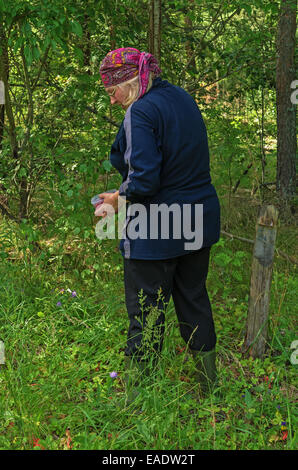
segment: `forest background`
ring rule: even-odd
[[[297,0],[267,1],[161,0],[51,0],[0,0],[0,130],[0,337],[5,347],[5,364],[0,365],[0,449],[294,449],[297,444],[295,407],[297,358],[292,348],[297,338],[296,322],[297,260],[295,253],[296,231],[296,132],[297,86],[295,46]],[[218,338],[218,361],[220,398],[215,394],[198,403],[192,365],[179,334],[173,304],[168,305],[165,345],[159,369],[151,380],[145,380],[139,403],[141,414],[126,406],[123,379],[123,354],[126,338],[127,319],[124,301],[122,260],[117,240],[98,240],[95,235],[95,220],[90,200],[93,195],[119,186],[121,179],[109,163],[109,150],[123,116],[122,109],[112,108],[100,82],[99,67],[102,58],[112,49],[128,46],[151,51],[160,61],[163,78],[186,89],[196,100],[202,112],[208,132],[212,180],[220,199],[222,215],[222,237],[213,248],[208,283]],[[276,246],[271,286],[267,344],[263,357],[253,357],[244,346],[250,286],[250,278],[257,217],[263,204],[273,204],[279,211]]]

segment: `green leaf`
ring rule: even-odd
[[[13,48],[14,52],[16,52],[20,49],[23,44],[24,39],[23,37],[19,37],[14,43]]]
[[[80,24],[81,23],[79,23],[75,21],[74,20],[71,24],[71,30],[72,32],[80,37],[82,37],[82,32],[83,34],[82,28]]]
[[[19,172],[19,177],[23,177],[27,175],[26,169],[23,167],[22,167]]]
[[[84,58],[84,57],[83,53],[81,49],[77,47],[74,47],[74,52],[77,59],[82,62]]]
[[[26,61],[28,65],[31,65],[32,61],[32,51],[30,47],[31,46],[25,45],[24,49],[24,53]]]
[[[51,43],[51,39],[48,35],[44,40],[44,41],[41,42],[40,46],[43,52],[45,52],[45,51],[47,48]]]
[[[252,12],[252,10],[251,5],[247,4],[242,4],[241,6],[250,16]]]
[[[245,402],[248,408],[252,408],[251,407],[252,401],[253,403],[252,397],[249,391],[247,389],[245,392]]]
[[[37,60],[40,58],[40,51],[38,47],[34,47],[32,51],[33,53],[33,57],[36,61]]]
[[[81,164],[79,168],[79,172],[82,173],[86,173],[87,171],[87,165],[85,164]]]
[[[107,172],[111,171],[112,167],[111,163],[109,162],[111,161],[105,160],[102,164],[102,166],[106,172]]]

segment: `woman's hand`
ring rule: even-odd
[[[99,197],[103,199],[104,201],[101,205],[96,208],[95,212],[95,216],[104,217],[111,214],[118,213],[118,201],[119,191],[117,191],[113,193],[103,193],[99,194]]]

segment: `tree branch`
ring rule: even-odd
[[[28,109],[26,127],[27,127],[24,139],[22,145],[21,152],[25,148],[29,140],[32,126],[33,124],[33,117],[34,113],[33,104],[33,98],[32,87],[31,89],[29,74],[26,61],[24,54],[24,49],[22,46],[21,51],[21,56],[23,64],[24,75],[25,77],[25,84],[28,95]]]
[[[15,222],[19,222],[19,220],[6,209],[4,205],[3,206],[1,202],[0,205],[0,210],[5,217],[6,215],[9,219],[14,221]]]
[[[239,72],[241,70],[247,67],[253,66],[254,65],[259,64],[259,60],[258,62],[247,63],[242,65],[241,67],[236,70],[230,71],[229,71],[223,76],[217,79],[212,82],[194,89],[187,89],[186,91],[191,94],[203,88],[206,88],[228,77],[229,76]],[[271,62],[275,60],[275,57],[267,60],[266,62]]]
[[[235,239],[249,243],[254,245],[255,241],[253,240],[238,236],[228,233],[222,230],[221,229],[221,234],[228,237],[232,239]],[[280,255],[283,258],[294,264],[298,264],[298,260],[295,257],[287,255],[287,254],[280,250],[276,248],[275,249],[275,250],[279,256]]]

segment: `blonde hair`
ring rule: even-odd
[[[125,108],[127,109],[132,103],[138,99],[139,91],[139,76],[134,77],[134,78],[120,84],[116,85],[114,87],[110,87],[106,90],[111,94],[115,94],[113,93],[116,91],[117,87],[121,88],[124,92],[128,87],[128,94],[126,100],[122,103]],[[150,71],[148,85],[146,91],[147,92],[149,91],[152,86],[153,80],[156,76],[151,72]]]

